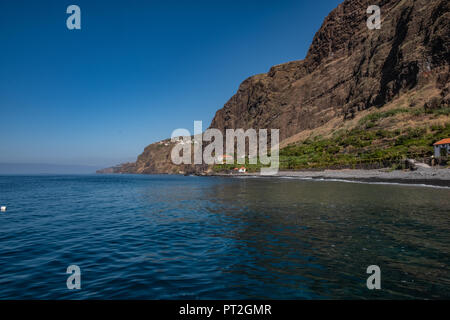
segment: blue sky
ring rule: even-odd
[[[274,65],[304,58],[315,33],[328,13],[339,4],[341,0],[308,1],[220,0],[200,1],[98,1],[94,0],[52,1],[46,0],[32,1],[0,1],[0,163],[42,163],[105,166],[134,160],[147,144],[169,137],[175,128],[186,128],[193,131],[193,120],[203,120],[204,128],[208,127],[215,113],[235,92],[242,81],[252,75],[266,72]],[[66,25],[66,7],[76,3],[81,9],[81,30],[67,30]]]

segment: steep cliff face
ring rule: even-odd
[[[450,34],[450,5],[448,0],[346,0],[330,13],[315,36],[305,59],[274,66],[265,74],[260,74],[246,79],[240,86],[237,92],[216,114],[210,126],[222,130],[229,128],[273,128],[280,129],[280,139],[295,142],[295,137],[303,131],[320,128],[333,120],[343,124],[352,119],[361,111],[379,108],[406,94],[428,87],[425,105],[435,108],[448,107],[450,102],[449,86]],[[142,168],[134,172],[176,172],[172,165],[157,165],[169,160],[169,152],[157,157],[147,150],[137,159]],[[381,8],[381,30],[369,30],[366,24],[368,6],[375,4]]]
[[[287,138],[303,130],[316,128],[339,116],[343,121],[352,117],[359,111],[376,106],[381,107],[403,92],[433,83],[438,89],[442,104],[449,104],[448,87],[448,69],[450,53],[449,45],[450,23],[449,2],[445,0],[402,0],[380,1],[382,23],[380,30],[368,30],[366,23],[368,15],[365,9],[375,1],[347,0],[330,13],[315,36],[305,60],[292,62],[272,67],[268,73],[250,77],[241,84],[238,91],[216,114],[210,127],[219,129],[236,128],[280,128],[281,139]]]

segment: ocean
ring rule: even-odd
[[[247,178],[123,175],[0,175],[0,205],[7,205],[7,211],[0,214],[0,299],[450,299],[450,188],[393,184],[378,184],[274,178]],[[381,289],[369,290],[366,283],[368,277],[367,268],[373,264],[380,268]],[[69,276],[66,268],[74,264],[81,269],[80,289],[69,290],[66,283]]]

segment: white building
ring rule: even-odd
[[[446,155],[450,155],[450,138],[447,138],[434,143],[434,155],[436,158],[440,158],[443,155],[448,156]]]
[[[218,163],[225,164],[228,159],[232,159],[233,161],[233,157],[229,155],[225,155],[227,154],[223,155],[220,155],[216,157],[216,163]]]

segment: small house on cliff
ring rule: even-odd
[[[434,143],[434,155],[436,158],[440,158],[442,156],[446,156],[450,154],[450,138],[446,138]]]

